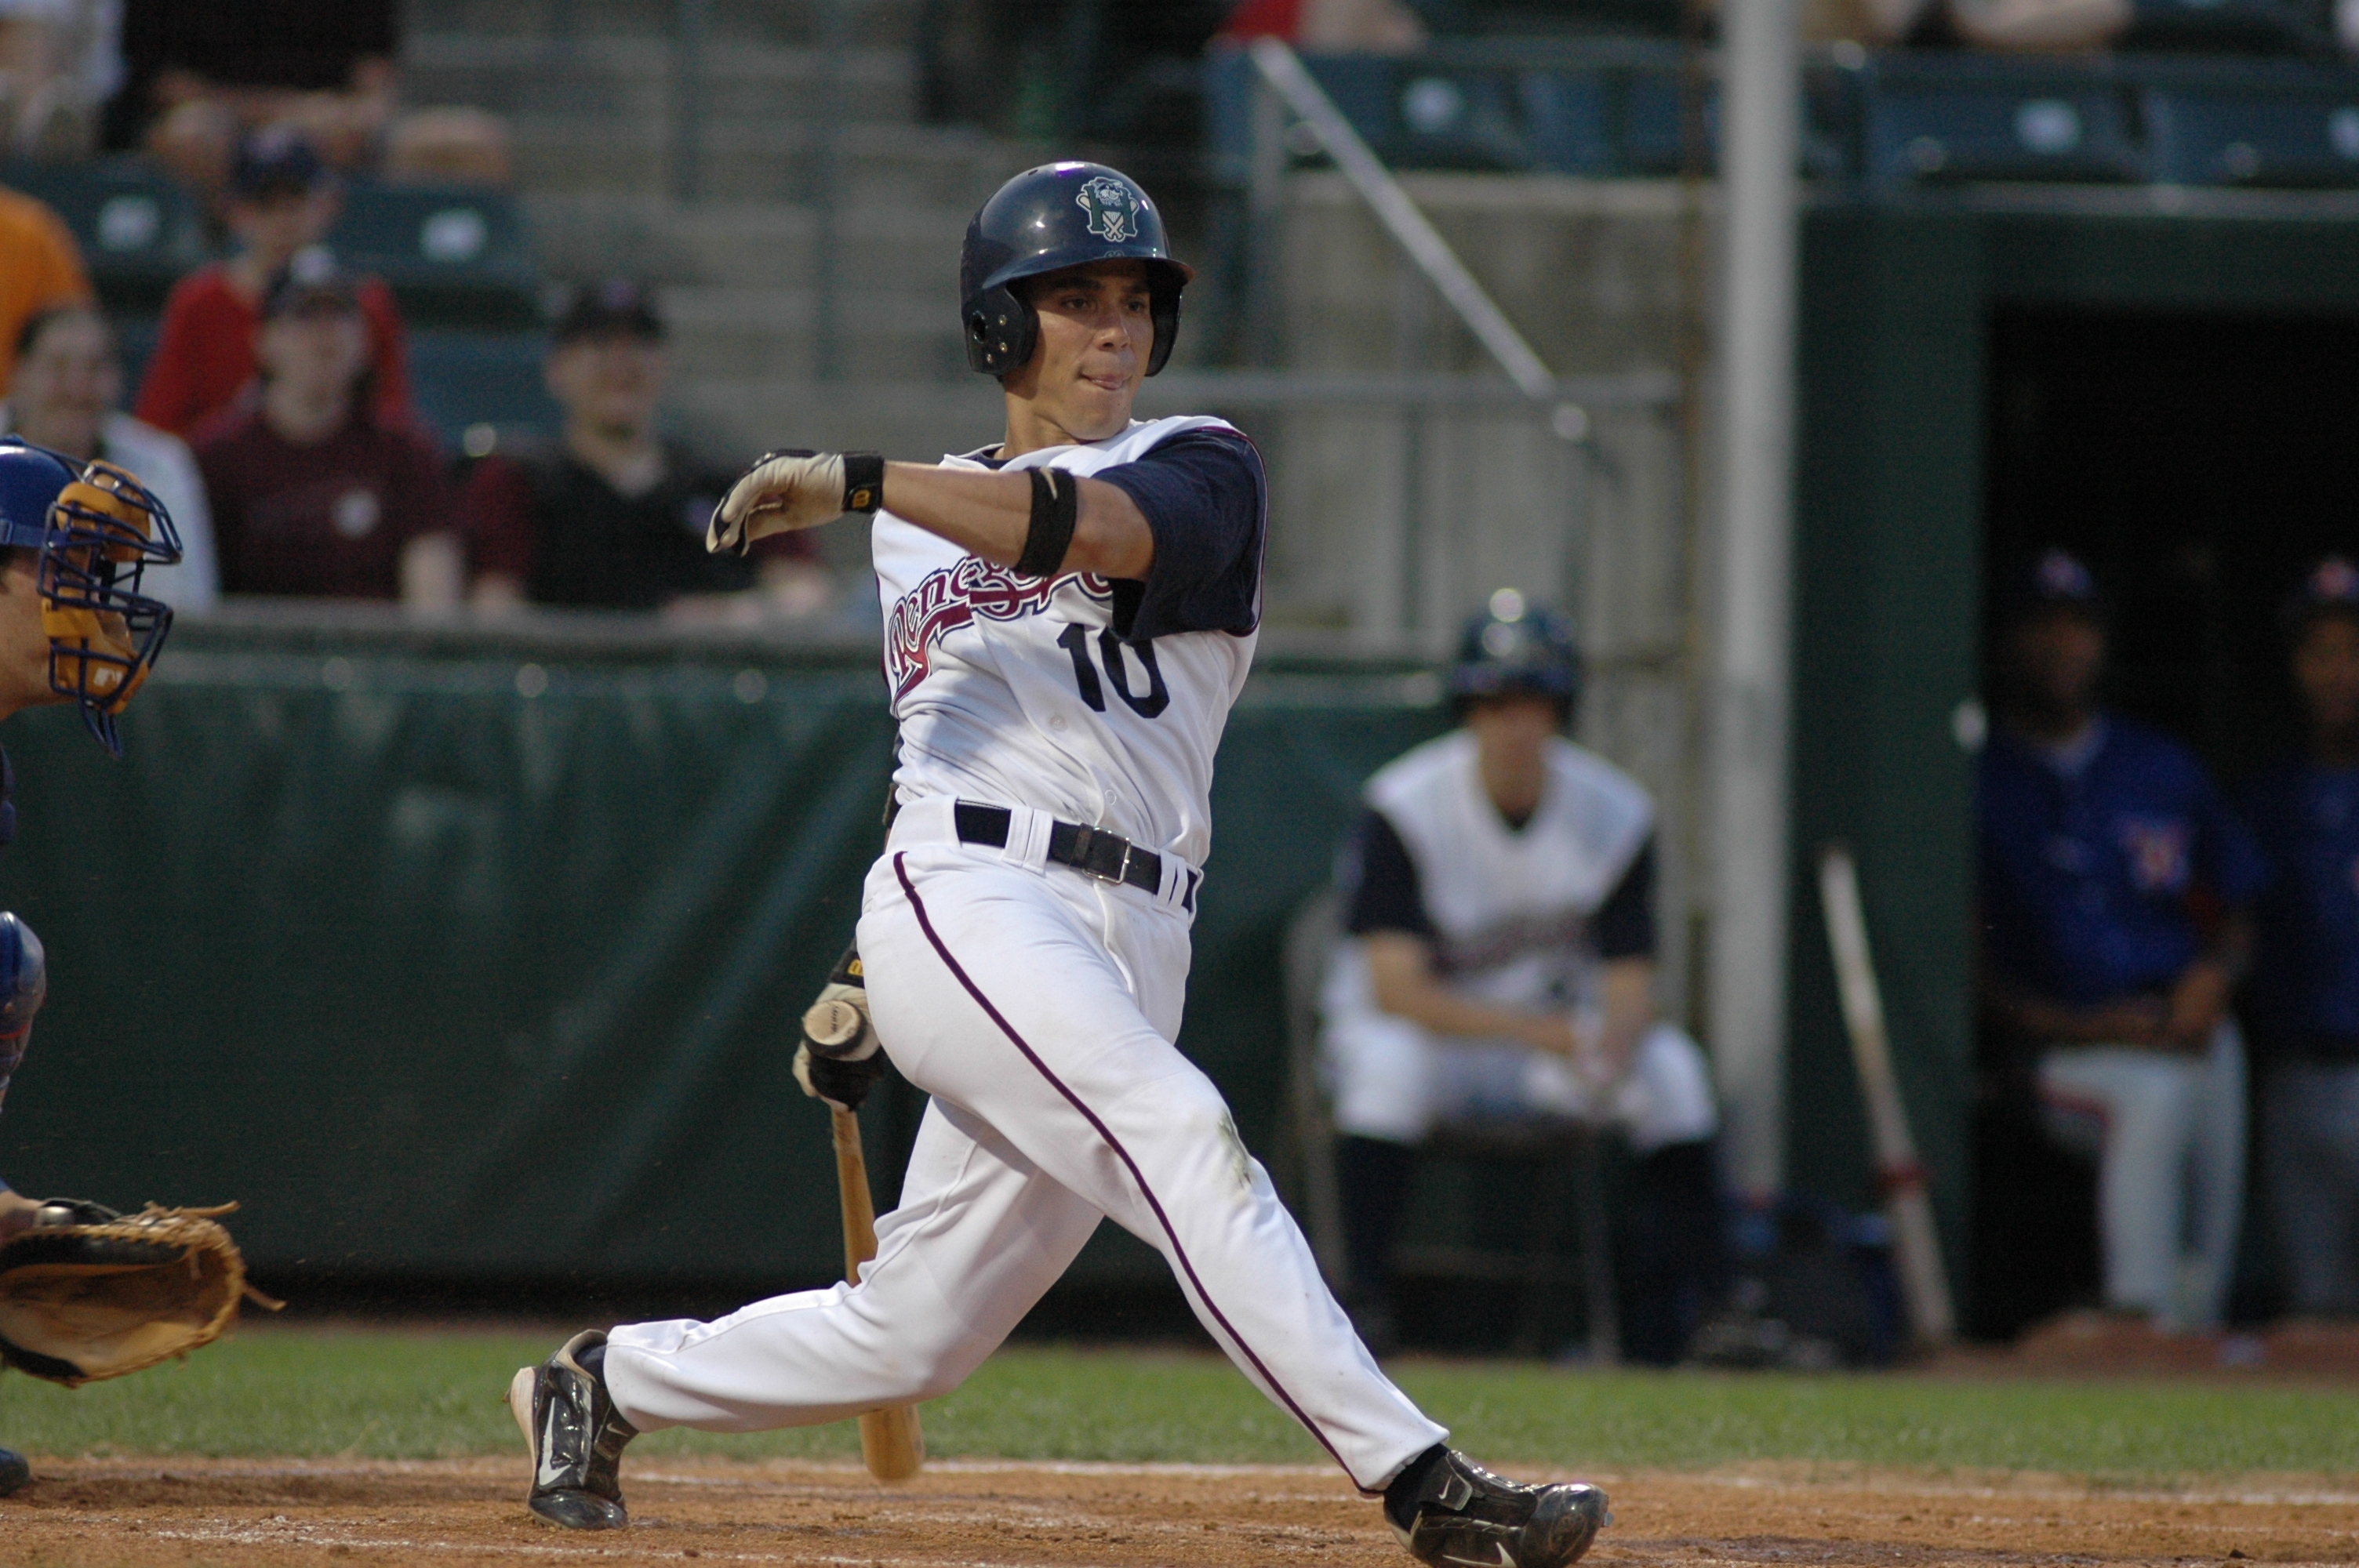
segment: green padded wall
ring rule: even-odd
[[[27,1191],[79,1193],[121,1203],[242,1201],[238,1232],[260,1271],[816,1282],[836,1276],[842,1249],[824,1119],[788,1076],[793,1024],[852,929],[860,877],[876,850],[892,735],[872,654],[531,642],[448,634],[203,628],[184,627],[126,720],[127,758],[110,763],[65,710],[27,713],[7,726],[24,830],[0,861],[0,893],[48,942],[52,993],[0,1123],[0,1173]],[[1282,1098],[1285,1048],[1275,948],[1290,908],[1326,874],[1360,778],[1441,723],[1430,678],[1299,667],[1258,675],[1230,727],[1215,806],[1223,828],[1203,895],[1185,1046],[1223,1083],[1249,1141],[1267,1148]],[[1137,1244],[1100,1239],[1083,1273],[1152,1278],[1161,1265]],[[908,1094],[870,1107],[880,1194],[898,1188],[886,1123],[908,1113]]]

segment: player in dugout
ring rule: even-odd
[[[168,606],[141,591],[146,570],[177,563],[180,549],[170,518],[159,502],[125,471],[104,463],[82,464],[15,438],[0,437],[0,720],[30,708],[75,701],[90,731],[113,756],[121,754],[117,719],[153,665],[173,615]],[[32,1022],[46,995],[46,960],[39,940],[16,914],[0,912],[0,1100],[25,1054]],[[63,1223],[73,1217],[18,1195],[0,1181],[0,1238],[52,1217]],[[31,1477],[22,1454],[0,1447],[0,1497],[20,1489]],[[14,838],[13,776],[0,752],[0,846]]]
[[[1268,489],[1257,449],[1214,416],[1130,417],[1142,382],[1169,358],[1190,269],[1169,254],[1160,211],[1137,182],[1104,166],[1068,161],[1017,174],[971,222],[959,269],[971,368],[998,381],[1004,435],[938,463],[887,462],[876,452],[773,452],[734,487],[712,523],[715,549],[867,514],[886,622],[884,665],[898,729],[893,825],[863,890],[858,993],[875,1027],[804,1044],[803,1073],[835,1105],[889,1059],[929,1099],[898,1198],[856,1283],[762,1300],[710,1323],[677,1319],[582,1332],[511,1381],[510,1402],[534,1459],[527,1507],[565,1529],[620,1529],[624,1444],[658,1427],[744,1431],[827,1422],[932,1399],[957,1387],[1030,1311],[1107,1217],[1159,1250],[1202,1325],[1262,1392],[1302,1424],[1421,1562],[1567,1568],[1609,1520],[1604,1495],[1590,1485],[1514,1483],[1461,1454],[1367,1354],[1214,1083],[1177,1047],[1209,827],[1214,752],[1256,646]]]
[[[2310,1317],[2359,1318],[2359,568],[2339,555],[2321,561],[2305,577],[2287,610],[2291,673],[2306,722],[2305,745],[2252,781],[2240,801],[2272,871],[2271,883],[2257,905],[2256,958],[2246,999],[2255,1066],[2261,1078],[2259,1167],[2291,1311]]]
[[[1592,1119],[1622,1127],[1636,1157],[1624,1228],[1624,1353],[1643,1364],[1675,1363],[1718,1290],[1721,1221],[1712,1146],[1718,1124],[1707,1065],[1694,1040],[1654,1015],[1656,808],[1637,781],[1563,735],[1579,705],[1582,661],[1570,624],[1508,588],[1468,622],[1449,683],[1462,726],[1396,760],[1373,776],[1341,879],[1347,937],[1336,946],[1322,1000],[1322,1064],[1332,1093],[1353,1315],[1373,1346],[1396,1339],[1391,1268],[1419,1145],[1438,1124]]]
[[[1980,759],[1978,805],[1982,1007],[2014,1052],[2027,1055],[2042,1124],[2059,1144],[2096,1159],[2104,1307],[2171,1331],[2216,1325],[2230,1285],[2243,1199],[2245,1125],[2244,1047],[2228,1003],[2251,948],[2251,904],[2265,874],[2256,849],[2198,761],[2180,742],[2099,704],[2108,639],[2107,604],[2085,565],[2051,548],[2007,581],[1998,633],[2004,693],[1999,719]]]

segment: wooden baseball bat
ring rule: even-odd
[[[1822,849],[1819,865],[1821,898],[1844,1018],[1871,1123],[1877,1182],[1892,1229],[1902,1289],[1914,1336],[1921,1346],[1939,1346],[1953,1340],[1956,1324],[1926,1182],[1891,1063],[1885,1017],[1869,947],[1853,859],[1847,848],[1836,843]]]
[[[862,1265],[874,1259],[877,1249],[872,1196],[865,1167],[859,1121],[853,1113],[831,1106],[833,1144],[839,1178],[842,1216],[844,1235],[847,1279],[857,1283]],[[881,1481],[897,1481],[915,1476],[922,1466],[924,1454],[922,1432],[917,1409],[906,1406],[864,1413],[858,1420],[864,1462],[871,1476]]]

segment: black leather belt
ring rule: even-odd
[[[1050,829],[1047,859],[1103,881],[1126,884],[1154,895],[1162,888],[1162,859],[1158,853],[1140,849],[1121,836],[1088,826],[1055,821]],[[1007,808],[961,801],[954,803],[954,825],[960,841],[1005,849],[1011,830],[1012,814]],[[1183,866],[1183,906],[1192,913],[1196,871]]]

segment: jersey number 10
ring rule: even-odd
[[[1097,634],[1098,654],[1114,692],[1130,709],[1143,718],[1155,719],[1169,706],[1169,693],[1158,666],[1151,641],[1138,643],[1127,649],[1145,668],[1149,689],[1142,696],[1131,692],[1125,644],[1109,627]],[[1089,629],[1080,623],[1069,623],[1056,642],[1070,654],[1080,697],[1093,712],[1105,712],[1103,684],[1091,654]]]

